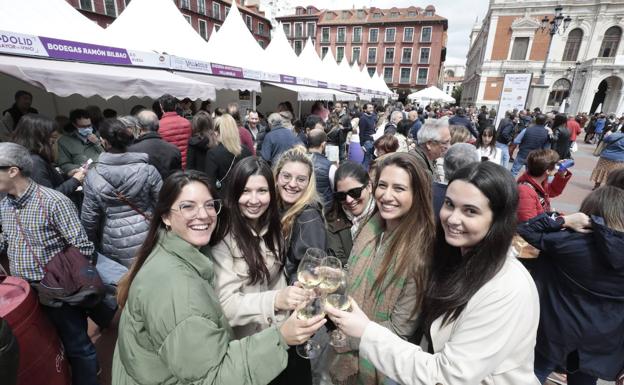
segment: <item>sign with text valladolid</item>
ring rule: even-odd
[[[528,96],[529,89],[532,81],[532,73],[517,73],[515,74],[505,74],[502,91],[501,92],[495,126],[497,129],[499,123],[504,117],[506,111],[510,111],[515,109],[520,110],[525,108]]]

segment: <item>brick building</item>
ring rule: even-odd
[[[192,26],[204,39],[208,39],[214,27],[218,30],[229,11],[233,1],[223,0],[174,0],[174,2],[186,19]],[[103,27],[109,26],[131,0],[68,0],[66,1],[83,14]],[[257,5],[242,6],[241,0],[237,0],[237,4],[246,24],[255,38],[262,47],[266,47],[270,41],[271,23],[259,9]]]
[[[367,67],[370,74],[377,70],[384,78],[389,87],[402,96],[414,91],[434,85],[440,87],[441,71],[446,54],[447,19],[435,14],[435,7],[429,5],[424,9],[417,7],[381,9],[373,7],[368,8],[337,10],[320,10],[313,6],[303,7],[296,7],[294,15],[282,16],[275,18],[282,23],[285,33],[297,54],[301,52],[308,37],[312,39],[321,58],[330,50],[338,62],[344,59],[351,63],[355,61]]]

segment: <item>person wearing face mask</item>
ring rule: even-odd
[[[84,165],[90,160],[94,162],[98,160],[99,156],[104,150],[101,145],[100,139],[94,134],[90,117],[87,111],[83,109],[77,109],[70,112],[70,122],[66,128],[66,133],[61,136],[57,141],[58,149],[58,165],[64,173],[70,176]]]
[[[232,178],[228,184],[225,205],[228,215],[224,239],[215,246],[212,251],[215,273],[215,289],[222,307],[236,338],[240,339],[257,333],[274,325],[282,325],[291,311],[306,300],[306,290],[296,286],[287,286],[283,272],[285,259],[274,179],[270,168],[266,162],[256,157],[248,157],[240,161],[232,170]],[[291,364],[272,384],[292,384],[298,375]]]
[[[359,339],[359,355],[391,379],[387,384],[421,385],[428,384],[465,385],[539,385],[533,370],[534,350],[539,319],[539,297],[534,281],[528,272],[516,258],[517,254],[511,246],[516,226],[516,210],[518,195],[513,179],[506,169],[491,162],[478,162],[460,169],[451,178],[435,235],[434,257],[428,260],[428,276],[421,311],[421,319],[430,336],[431,353],[401,338],[361,309],[357,300],[351,302],[352,312],[345,312],[329,306],[324,310],[345,334]]]
[[[425,288],[427,265],[431,255],[435,231],[431,193],[431,181],[415,157],[406,153],[393,153],[381,158],[377,167],[375,187],[373,193],[376,206],[371,216],[360,228],[355,238],[348,262],[347,291],[354,301],[361,304],[365,314],[383,325],[402,338],[412,337],[417,328],[417,319]],[[376,371],[370,360],[360,355],[353,345],[353,350],[341,352],[331,364],[330,373],[335,383],[355,383],[365,385],[379,385],[387,383],[386,371]]]
[[[336,171],[334,178],[334,200],[332,205],[326,213],[328,249],[346,266],[353,246],[353,240],[374,209],[376,204],[372,198],[372,187],[368,174],[361,164],[350,161],[341,164]]]
[[[519,196],[518,210],[517,214],[519,222],[524,222],[544,212],[548,213],[552,211],[550,204],[550,198],[558,196],[563,192],[572,175],[570,171],[562,167],[558,167],[559,157],[556,151],[548,149],[549,150],[535,150],[529,153],[527,157],[527,170],[517,180]],[[550,176],[554,176],[553,181],[548,181]]]
[[[216,199],[216,190],[211,181],[203,173],[191,170],[186,172],[178,171],[167,178],[160,192],[145,241],[137,253],[137,260],[118,287],[118,302],[123,309],[119,325],[119,334],[113,360],[112,383],[129,385],[148,384],[183,384],[244,385],[267,384],[286,368],[288,346],[305,342],[325,322],[321,316],[299,321],[293,313],[281,326],[272,325],[254,334],[237,339],[215,291],[214,280],[215,272],[211,247],[222,241],[225,222],[219,216],[222,210],[221,200]]]

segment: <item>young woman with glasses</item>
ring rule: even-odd
[[[139,251],[135,263],[119,285],[118,300],[123,309],[119,326],[119,334],[113,362],[112,382],[116,384],[135,384],[158,383],[176,384],[199,383],[222,384],[253,384],[268,383],[286,367],[288,345],[301,344],[326,322],[319,316],[306,321],[291,316],[278,328],[275,324],[253,335],[237,340],[216,296],[213,284],[214,270],[209,246],[221,241],[223,229],[219,224],[218,216],[221,210],[221,201],[215,198],[216,190],[204,174],[194,171],[173,173],[163,184],[146,239]]]
[[[333,204],[326,214],[328,249],[346,266],[353,246],[353,240],[375,207],[369,175],[359,163],[348,161],[339,166],[334,177],[334,199]]]
[[[381,158],[377,166],[373,195],[376,206],[370,218],[358,230],[348,262],[348,292],[355,302],[360,303],[367,316],[380,323],[402,338],[412,337],[417,327],[417,315],[424,292],[428,262],[432,253],[435,230],[433,215],[430,179],[416,157],[407,153],[393,153]],[[359,355],[357,349],[340,354],[329,369],[335,383],[355,383],[367,385],[384,384],[387,379],[383,372],[376,370],[368,359]]]

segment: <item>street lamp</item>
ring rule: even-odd
[[[550,35],[549,43],[540,76],[538,84],[545,85],[545,76],[547,64],[553,38],[555,34],[564,34],[573,19],[569,15],[564,17],[562,11],[564,7],[558,6],[555,9],[555,15],[551,20],[547,15],[542,19],[540,29],[544,33],[549,33]]]
[[[578,67],[582,64],[581,63],[580,61],[575,62],[575,63],[574,67],[568,67],[566,71],[569,76],[570,72],[572,75],[572,79],[571,81],[569,93],[567,97],[570,99],[572,95],[574,88],[575,79],[577,74]],[[581,72],[585,71],[585,73],[587,73],[585,69]],[[565,102],[565,97],[564,100]]]

